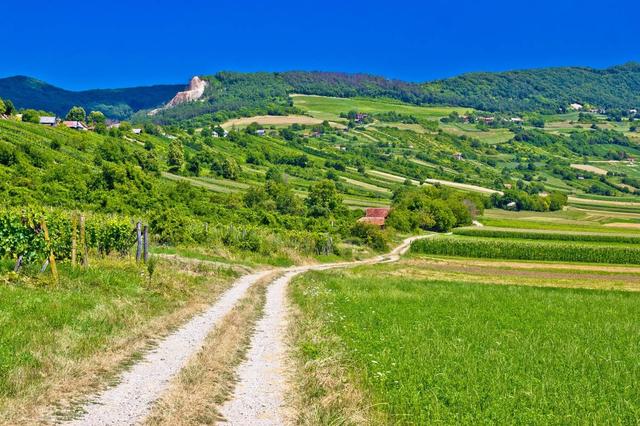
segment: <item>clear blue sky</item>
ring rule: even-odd
[[[640,2],[636,1],[547,0],[529,1],[414,1],[392,0],[329,1],[164,0],[67,1],[63,2],[32,0],[27,2],[7,1],[0,6],[3,40],[0,50],[0,77],[18,74],[33,76],[69,89],[78,89],[186,82],[190,76],[225,70],[251,71],[314,70],[365,72],[414,81],[425,81],[471,71],[490,71],[563,65],[607,66],[640,59]]]

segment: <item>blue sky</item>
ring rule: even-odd
[[[633,60],[640,61],[640,2],[624,1],[606,2],[562,0],[514,1],[377,1],[308,1],[184,0],[180,1],[142,0],[92,2],[32,0],[28,2],[2,1],[0,8],[3,42],[0,52],[0,77],[19,74],[33,76],[69,89],[78,89],[186,82],[190,76],[225,70],[251,71],[318,70],[364,72],[415,81],[425,81],[472,71],[490,71],[564,65],[603,67]]]

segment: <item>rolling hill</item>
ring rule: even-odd
[[[486,111],[555,113],[574,102],[588,104],[607,109],[627,109],[640,107],[640,63],[630,63],[605,69],[596,69],[584,67],[563,67],[489,73],[471,73],[437,81],[422,83],[405,82],[366,74],[351,74],[336,72],[303,71],[246,73],[222,72],[203,77],[208,83],[203,97],[196,102],[187,103],[162,111],[153,118],[155,122],[166,124],[207,114],[217,114],[218,121],[233,117],[265,114],[278,115],[296,112],[288,95],[299,94],[342,97],[390,98],[417,105],[442,105],[468,107]],[[75,92],[62,89],[29,77],[18,76],[0,79],[0,98],[12,99],[19,108],[27,107],[51,111],[61,115],[74,105],[80,105],[89,110],[100,110],[112,118],[126,118],[137,112],[137,120],[148,120],[146,111],[166,103],[178,92],[184,89],[184,85],[164,85],[117,89],[103,89]]]
[[[94,110],[100,110],[110,117],[122,119],[130,116],[133,112],[158,106],[171,99],[178,91],[183,89],[185,85],[161,85],[116,89],[100,89],[81,91],[69,91],[30,77],[16,76],[0,79],[0,98],[11,99],[17,108],[32,108],[52,112],[60,116],[64,116],[72,106],[78,105],[84,107],[87,111]]]

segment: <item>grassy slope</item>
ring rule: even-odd
[[[72,269],[67,265],[60,265],[61,285],[53,287],[25,276],[12,278],[9,283],[0,281],[0,358],[0,412],[4,412],[0,423],[16,424],[19,419],[32,419],[42,409],[57,401],[67,400],[102,383],[139,353],[152,339],[164,334],[217,297],[238,274],[223,268],[212,269],[202,266],[161,261],[151,280],[143,269],[130,260],[105,259],[94,260],[88,270]],[[4,275],[11,265],[2,263]]]

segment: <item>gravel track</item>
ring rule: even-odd
[[[64,424],[93,426],[106,425],[129,425],[141,422],[148,414],[153,404],[169,386],[170,382],[188,362],[189,358],[201,350],[207,336],[234,307],[252,285],[272,274],[278,270],[266,270],[241,277],[208,309],[165,338],[139,362],[121,376],[119,383],[98,395],[82,409],[83,413],[80,417]],[[271,282],[267,291],[264,315],[257,324],[246,359],[238,368],[237,372],[239,380],[233,398],[223,406],[222,412],[227,424],[238,425],[280,425],[285,423],[284,402],[286,369],[285,364],[286,347],[284,338],[287,324],[287,306],[286,299],[287,285],[296,275],[312,270],[322,270],[367,264],[393,262],[408,250],[412,241],[420,237],[413,237],[406,240],[389,254],[357,262],[345,262],[321,265],[295,267],[282,270],[283,275]]]
[[[201,349],[208,334],[233,308],[251,286],[274,271],[264,271],[241,277],[207,310],[193,318],[186,324],[163,340],[139,362],[121,376],[119,384],[107,390],[83,408],[85,415],[66,424],[72,425],[128,425],[137,423],[147,415],[153,403],[168,386],[170,381],[185,365],[190,357]]]
[[[286,334],[288,309],[286,300],[287,286],[296,275],[313,270],[322,270],[367,264],[394,262],[409,249],[411,242],[419,237],[413,237],[406,240],[388,255],[380,256],[360,262],[349,262],[293,268],[272,283],[267,291],[264,315],[258,324],[245,360],[237,369],[238,381],[233,398],[223,405],[221,410],[224,420],[221,424],[237,426],[274,426],[286,424],[285,401],[287,369],[285,336]]]

